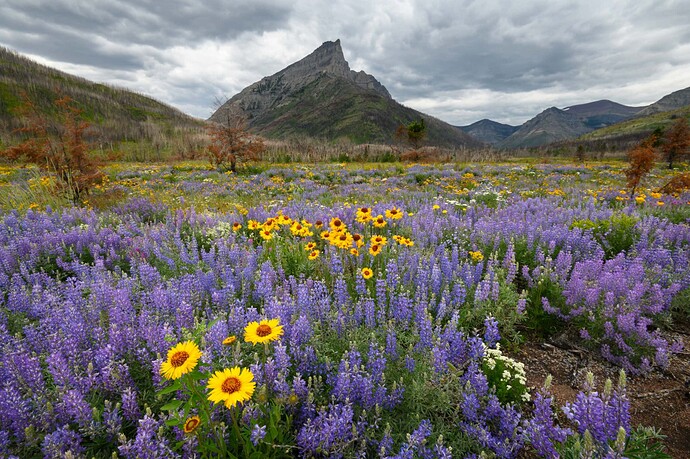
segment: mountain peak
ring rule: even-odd
[[[351,70],[343,54],[340,40],[325,42],[308,55],[273,75],[265,77],[244,89],[225,103],[211,116],[209,120],[225,124],[236,118],[244,119],[252,132],[275,138],[287,138],[294,135],[307,135],[312,137],[332,140],[345,138],[357,143],[391,143],[398,127],[423,117],[428,126],[428,143],[435,145],[479,145],[479,142],[454,127],[395,102],[384,86],[373,76],[363,71]]]
[[[325,73],[347,78],[351,72],[348,64],[344,57],[340,41],[338,38],[336,41],[327,41],[307,56],[284,69],[276,74],[297,74],[304,76]]]

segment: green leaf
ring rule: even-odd
[[[179,380],[175,380],[170,386],[158,392],[158,395],[165,395],[176,391],[180,389],[181,388],[181,384]]]
[[[179,400],[172,400],[166,404],[161,407],[162,412],[163,411],[174,411],[179,409],[183,402]]]
[[[176,419],[169,419],[165,421],[165,424],[168,426],[176,426],[180,424],[180,420]]]

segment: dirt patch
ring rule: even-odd
[[[690,327],[686,325],[673,333],[674,337],[683,341],[685,350],[671,359],[669,368],[665,371],[656,371],[644,376],[628,376],[627,390],[631,405],[632,425],[652,426],[661,429],[661,433],[667,437],[664,441],[668,453],[674,458],[690,458]],[[587,373],[591,371],[594,375],[597,387],[602,387],[606,379],[610,378],[615,386],[620,369],[589,352],[566,340],[554,340],[541,343],[527,341],[511,356],[524,363],[529,386],[536,388],[541,386],[549,373],[553,377],[551,390],[557,403],[562,406],[566,402],[573,401],[575,396],[581,389]]]

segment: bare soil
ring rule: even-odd
[[[644,376],[627,376],[627,391],[631,404],[632,425],[653,426],[661,430],[661,434],[666,436],[663,442],[666,446],[666,452],[674,458],[681,459],[690,459],[690,324],[679,324],[671,333],[672,337],[684,341],[684,351],[671,359],[669,368],[663,371],[658,370]],[[573,401],[575,396],[582,387],[587,373],[591,371],[594,375],[597,387],[602,387],[607,378],[611,379],[615,386],[620,369],[604,360],[593,353],[584,349],[575,341],[560,337],[542,342],[530,341],[520,346],[512,356],[525,364],[528,385],[534,388],[542,387],[547,375],[553,375],[551,390],[557,403],[561,406],[566,402]]]

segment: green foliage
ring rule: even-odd
[[[640,219],[624,214],[613,214],[609,219],[605,219],[593,221],[587,219],[581,220],[576,220],[571,223],[570,229],[577,228],[584,230],[590,230],[602,247],[605,253],[607,260],[613,258],[620,253],[629,251],[635,243],[639,241],[640,233],[635,227]]]
[[[665,437],[653,428],[639,426],[631,431],[626,441],[622,442],[618,439],[609,445],[611,452],[619,451],[621,455],[612,457],[623,457],[631,459],[672,459],[669,455],[664,452],[664,446],[660,441]],[[557,445],[557,449],[563,459],[581,459],[585,457],[594,458],[602,458],[607,451],[598,451],[588,430],[582,435],[575,433],[570,435],[566,441],[562,445]]]

